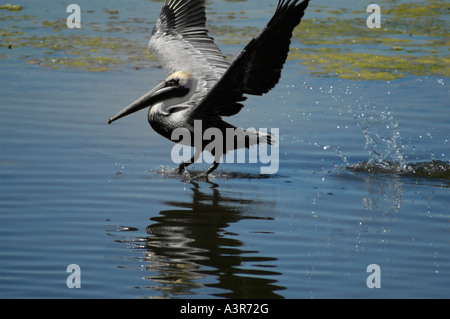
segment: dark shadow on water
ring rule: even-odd
[[[434,160],[429,162],[425,162],[411,163],[400,166],[397,164],[388,162],[384,163],[362,162],[347,167],[350,171],[368,173],[378,175],[392,175],[408,177],[427,180],[428,181],[438,181],[442,182],[440,186],[443,187],[450,187],[450,163]]]
[[[149,295],[165,298],[184,298],[198,294],[226,298],[284,298],[276,292],[285,288],[277,284],[277,276],[281,275],[276,270],[276,258],[261,255],[259,251],[246,249],[246,244],[240,239],[239,235],[227,230],[230,225],[245,220],[266,220],[270,222],[274,218],[254,213],[254,208],[272,206],[271,203],[244,198],[224,196],[220,193],[217,184],[191,183],[192,201],[172,201],[163,203],[174,209],[160,211],[158,215],[150,218],[152,223],[146,227],[147,238],[123,237],[116,241],[125,243],[128,247],[142,251],[145,256],[141,261],[148,274],[144,277],[151,284],[145,288],[153,291]],[[252,214],[246,211],[247,207],[252,207]]]
[[[174,168],[168,168],[162,167],[157,170],[152,170],[152,172],[164,177],[169,178],[179,178],[188,183],[193,182],[209,182],[216,185],[215,181],[219,180],[242,179],[246,179],[250,180],[259,179],[257,180],[264,179],[283,178],[287,176],[279,175],[279,173],[270,175],[266,174],[251,173],[243,171],[242,172],[236,171],[215,170],[209,177],[202,176],[203,171],[201,170],[191,169],[181,174]]]

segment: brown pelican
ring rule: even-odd
[[[178,143],[179,139],[173,138],[172,133],[177,129],[183,128],[192,133],[192,139],[187,144],[194,147],[194,122],[201,120],[202,132],[212,128],[217,129],[225,135],[226,129],[235,129],[237,133],[233,136],[233,140],[224,141],[223,148],[210,150],[215,159],[214,163],[203,175],[208,175],[219,166],[221,156],[231,150],[252,146],[261,143],[272,144],[271,135],[263,132],[251,132],[237,128],[221,119],[237,114],[243,107],[242,102],[247,99],[245,95],[262,95],[270,91],[279,81],[282,69],[288,55],[293,30],[300,22],[308,5],[309,0],[299,3],[299,0],[279,0],[276,12],[268,24],[243,50],[230,64],[207,32],[204,0],[166,0],[149,42],[149,50],[158,60],[169,76],[166,80],[108,120],[108,124],[142,109],[149,107],[148,120],[153,129],[161,135]],[[203,141],[200,147],[190,161],[182,163],[178,168],[179,173],[184,172],[186,167],[196,161],[207,146],[210,141]]]

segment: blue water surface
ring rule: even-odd
[[[107,119],[165,78],[165,73],[152,62],[146,67],[96,72],[67,68],[45,68],[20,55],[32,54],[22,47],[16,58],[3,59],[0,69],[0,298],[448,298],[450,294],[449,201],[449,179],[408,176],[386,172],[353,171],[347,167],[371,159],[370,150],[380,147],[390,156],[395,156],[394,149],[385,149],[381,141],[396,140],[406,162],[450,161],[449,130],[450,118],[448,77],[408,75],[395,81],[359,81],[311,76],[305,66],[294,60],[287,61],[280,84],[265,97],[250,97],[242,112],[229,122],[244,127],[279,129],[279,172],[274,175],[260,175],[260,164],[222,164],[210,181],[193,181],[169,172],[176,166],[169,155],[174,144],[157,135],[148,125],[145,110],[107,126]],[[266,0],[267,7],[251,2],[212,2],[207,12],[246,11],[247,19],[236,23],[262,28],[273,10]],[[113,4],[123,14],[148,19],[148,32],[162,5],[157,1],[133,1]],[[79,264],[81,288],[67,288],[67,266]],[[102,8],[111,8],[111,2],[96,1],[90,17],[98,17],[98,24],[107,24],[108,16]],[[367,266],[379,265],[381,288],[369,288]],[[221,45],[227,54],[237,54],[242,45]],[[44,3],[43,15],[56,15],[55,8]],[[367,135],[388,134],[369,144]],[[193,171],[205,169],[207,164],[197,164]],[[61,4],[62,16],[68,15]]]

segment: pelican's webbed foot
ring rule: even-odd
[[[208,179],[210,174],[213,172],[218,168],[219,164],[220,163],[215,162],[214,163],[209,169],[204,172],[201,173],[196,176],[195,175],[195,179],[200,179],[204,178]]]
[[[181,175],[186,171],[186,167],[189,166],[185,163],[182,164],[175,169],[176,172]]]

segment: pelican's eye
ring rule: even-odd
[[[174,79],[170,79],[170,80],[166,82],[166,86],[169,87],[174,87],[179,85],[179,79],[175,79],[177,78]]]

